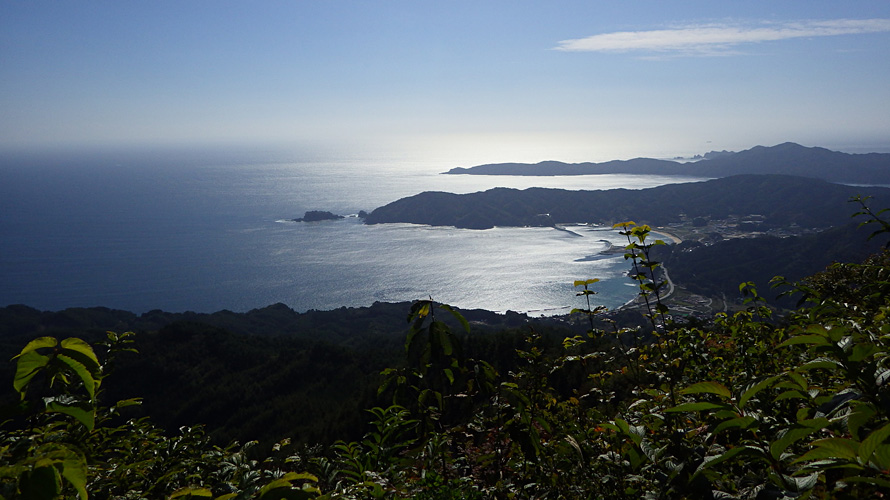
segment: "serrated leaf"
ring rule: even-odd
[[[114,406],[116,408],[122,408],[132,406],[137,406],[142,404],[142,398],[131,398],[129,399],[121,400],[117,402]]]
[[[88,472],[87,471],[87,465],[84,457],[73,452],[66,450],[66,455],[62,462],[62,467],[61,476],[78,492],[78,497],[82,500],[87,500],[88,496],[86,488]]]
[[[51,401],[46,404],[46,412],[66,414],[74,418],[82,424],[89,430],[93,429],[95,425],[95,408],[87,402],[77,402],[68,404],[57,401]]]
[[[704,411],[720,409],[732,410],[732,406],[725,404],[719,404],[707,402],[692,402],[688,403],[684,403],[666,410],[666,412],[687,412]]]
[[[791,477],[791,478],[795,484],[797,492],[802,492],[812,490],[817,484],[820,473],[817,471],[807,476],[799,477]]]
[[[863,483],[872,484],[885,489],[890,489],[890,480],[874,477],[853,476],[855,477],[845,477],[843,481],[850,483]]]
[[[744,408],[747,402],[759,392],[765,388],[773,384],[782,375],[776,375],[763,380],[751,386],[744,391],[739,399],[739,403],[738,404],[740,408]]]
[[[830,459],[838,459],[855,460],[858,456],[858,451],[859,443],[849,439],[843,438],[828,438],[815,441],[811,443],[815,448],[811,450],[796,460],[795,462]]]
[[[775,398],[775,401],[781,401],[787,399],[809,399],[804,394],[799,391],[795,390],[789,390],[782,393]]]
[[[731,393],[729,389],[721,383],[713,381],[707,381],[694,384],[680,391],[680,394],[686,394],[705,393],[714,394],[727,399],[731,398]]]
[[[809,389],[809,384],[803,376],[796,372],[792,372],[786,373],[801,389],[805,391]]]
[[[800,344],[821,345],[825,345],[829,344],[829,340],[825,336],[814,334],[808,335],[797,335],[786,340],[778,345],[779,348],[794,345]]]
[[[206,488],[196,487],[184,487],[175,491],[170,495],[169,499],[172,500],[177,498],[188,497],[212,497],[212,491]]]
[[[714,429],[713,434],[718,434],[724,430],[731,428],[736,428],[745,429],[749,427],[752,423],[756,422],[756,418],[749,416],[739,417],[722,422]]]
[[[878,469],[886,471],[886,470],[890,469],[890,445],[878,445],[872,455],[872,461],[877,465]]]
[[[805,371],[815,369],[827,369],[831,370],[836,369],[840,366],[838,362],[827,358],[820,358],[815,360],[805,363],[801,365],[796,369],[799,371]]]
[[[809,426],[796,426],[789,429],[779,438],[775,441],[771,443],[769,450],[773,459],[778,460],[786,449],[793,444],[798,441],[821,429],[823,427]]]
[[[696,470],[694,477],[703,471],[735,457],[740,454],[747,453],[762,454],[762,450],[748,446],[739,446],[741,447],[732,448],[721,454],[716,456],[706,457],[702,463]]]
[[[93,362],[94,366],[90,366],[89,363],[81,362],[91,370],[95,372],[99,369],[100,365],[99,361],[90,344],[78,338],[73,337],[65,339],[61,342],[61,349],[73,351],[86,357]]]
[[[78,361],[70,357],[63,354],[57,354],[56,359],[68,366],[81,380],[90,397],[91,400],[95,399],[95,393],[98,382],[84,365]]]
[[[882,444],[890,437],[890,423],[889,423],[870,433],[862,442],[859,448],[859,454],[860,462],[864,465],[870,461],[872,454],[877,447]]]

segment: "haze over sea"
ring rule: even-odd
[[[614,308],[634,297],[636,291],[625,275],[628,267],[623,257],[591,258],[610,243],[623,244],[615,231],[579,226],[570,228],[575,234],[550,228],[498,228],[481,231],[399,224],[366,226],[357,218],[311,223],[290,222],[308,210],[324,210],[349,216],[424,191],[473,192],[500,186],[524,189],[533,186],[581,189],[639,188],[695,180],[690,178],[619,175],[560,177],[453,176],[439,173],[456,166],[471,166],[475,163],[414,153],[385,154],[374,150],[306,150],[296,153],[254,151],[119,150],[0,155],[0,305],[24,304],[44,310],[98,306],[141,312],[152,310],[211,312],[226,309],[240,312],[281,302],[299,311],[369,305],[376,301],[403,301],[429,297],[461,307],[553,315],[581,305],[571,281],[595,277],[603,280],[596,302]]]

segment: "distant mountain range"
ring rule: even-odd
[[[658,226],[696,217],[724,219],[730,215],[762,215],[765,227],[785,227],[793,224],[809,228],[824,228],[846,224],[857,207],[847,202],[853,195],[873,195],[872,207],[890,207],[890,188],[864,187],[836,184],[812,178],[783,175],[739,175],[700,182],[667,185],[641,190],[617,189],[593,191],[575,191],[559,189],[532,188],[523,190],[500,188],[469,194],[455,194],[440,192],[427,192],[401,199],[374,210],[364,218],[367,224],[400,222],[477,229],[484,229],[496,226],[551,226],[557,223],[586,223],[609,224],[628,220]],[[755,149],[746,154],[756,154]]]
[[[705,155],[703,160],[692,162],[683,162],[645,158],[626,160],[617,160],[601,163],[565,163],[557,161],[546,161],[535,164],[515,163],[486,164],[468,168],[453,168],[445,174],[541,176],[611,174],[679,175],[718,178],[743,174],[782,174],[815,178],[832,182],[854,184],[890,184],[890,154],[883,153],[851,154],[815,147],[806,147],[789,142],[770,147],[759,146],[737,153],[723,152]]]

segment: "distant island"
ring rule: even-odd
[[[744,174],[780,174],[816,178],[832,182],[854,184],[890,184],[890,154],[883,153],[851,154],[815,147],[807,147],[789,142],[770,147],[759,146],[740,152],[714,151],[693,159],[698,161],[685,162],[647,158],[639,158],[628,160],[617,160],[601,163],[567,163],[556,161],[546,161],[535,164],[519,163],[486,164],[467,168],[453,168],[443,174],[538,176],[613,174],[676,175],[715,178]]]
[[[343,219],[344,216],[339,215],[326,211],[307,211],[302,218],[291,219],[295,222],[313,222],[329,220],[334,220]]]

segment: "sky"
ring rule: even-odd
[[[584,161],[735,150],[790,141],[852,152],[890,151],[890,2],[880,1],[563,1],[242,1],[65,2],[36,0],[0,2],[0,150],[81,147],[216,145],[372,145],[377,148],[476,151],[480,160],[527,161],[550,159]]]

